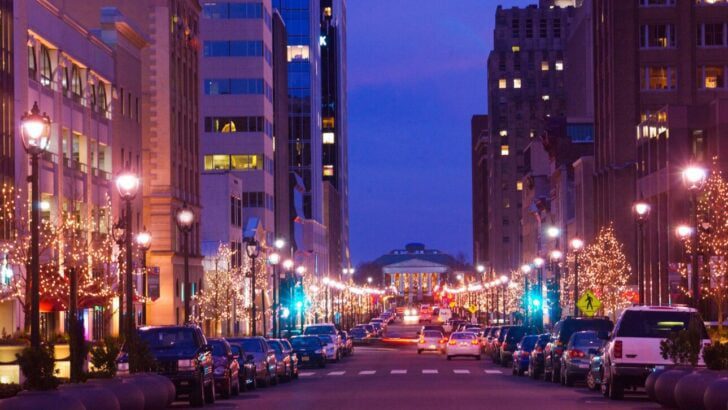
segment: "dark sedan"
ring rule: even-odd
[[[536,379],[543,373],[544,369],[544,350],[550,339],[550,334],[546,333],[544,334],[538,335],[538,339],[530,355],[528,366],[528,374],[531,378]]]
[[[603,347],[605,342],[597,337],[597,332],[593,331],[583,331],[574,333],[570,338],[567,344],[566,349],[562,355],[560,367],[560,380],[563,385],[572,386],[576,380],[584,380],[589,372],[590,366],[591,356],[597,353],[599,349]]]
[[[248,337],[244,338],[229,338],[228,341],[232,343],[236,343],[241,345],[246,353],[252,357],[256,367],[257,385],[264,387],[278,383],[277,368],[277,363],[274,350],[268,344],[264,338],[260,337]]]
[[[318,336],[298,336],[290,339],[291,344],[295,353],[299,360],[299,364],[301,367],[312,366],[323,368],[326,366],[326,358],[323,349],[323,345]]]
[[[247,390],[253,390],[257,387],[256,374],[256,369],[253,356],[246,353],[242,345],[238,343],[230,343],[231,349],[239,365],[239,373],[240,387],[242,391]]]
[[[212,348],[212,352],[214,367],[213,371],[216,390],[219,392],[222,398],[226,399],[232,396],[237,396],[240,392],[239,369],[239,364],[234,355],[228,342],[223,339],[208,339],[208,343]]]
[[[284,348],[280,340],[276,339],[268,339],[267,341],[270,347],[274,350],[277,363],[277,374],[279,378],[284,381],[290,381],[293,377],[293,373],[294,371],[292,359],[290,354],[284,351]]]
[[[512,374],[515,375],[522,376],[529,367],[530,356],[533,349],[534,349],[539,336],[535,335],[528,335],[523,337],[517,345],[512,357]]]

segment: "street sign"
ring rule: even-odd
[[[456,305],[457,304],[453,301],[449,303],[449,307],[452,308],[454,308]]]
[[[471,305],[466,309],[472,314],[476,313],[478,309],[476,305]]]
[[[588,290],[583,293],[580,299],[578,300],[577,305],[581,313],[587,316],[594,316],[601,306],[602,305],[601,301],[590,291]]]

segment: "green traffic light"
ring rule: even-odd
[[[534,299],[532,302],[532,303],[535,307],[539,307],[541,305],[541,301],[538,299]]]
[[[297,310],[300,310],[302,308],[303,304],[303,302],[299,301],[297,303],[296,301],[296,306]]]

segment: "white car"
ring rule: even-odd
[[[662,358],[660,351],[660,342],[668,337],[671,332],[688,328],[692,320],[700,329],[703,346],[710,344],[710,340],[699,313],[694,308],[662,306],[638,306],[626,309],[619,318],[611,335],[602,334],[598,336],[608,339],[603,360],[603,374],[601,388],[603,395],[611,399],[620,399],[623,395],[625,388],[634,387],[643,387],[647,377],[656,368],[662,368],[673,365],[672,360]],[[701,351],[698,366],[704,366]]]
[[[318,335],[319,339],[324,343],[323,350],[324,355],[328,361],[338,361],[340,357],[339,349],[336,343],[331,335]]]
[[[433,330],[425,330],[420,336],[417,346],[417,351],[419,355],[424,351],[428,351],[441,352],[444,346],[444,338],[443,334],[439,331]]]
[[[451,360],[453,358],[451,357],[464,356],[474,357],[477,361],[481,359],[481,350],[479,341],[476,335],[470,332],[455,332],[451,334],[447,344],[445,347],[445,353],[447,360]]]

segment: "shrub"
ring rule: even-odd
[[[715,370],[724,370],[728,369],[728,343],[721,343],[720,341],[716,341],[709,345],[704,347],[703,352],[703,358],[708,369]]]
[[[19,354],[16,354],[17,359],[21,370],[26,377],[23,387],[30,390],[51,390],[56,388],[59,384],[59,380],[55,375],[55,363],[52,345],[43,345],[39,348],[27,347]]]
[[[21,391],[21,386],[16,383],[0,383],[0,399],[10,398],[16,395]]]
[[[91,348],[90,353],[91,357],[90,360],[96,370],[96,371],[89,373],[89,377],[106,378],[114,377],[117,372],[117,359],[121,349],[120,343],[118,339],[110,337],[106,337],[103,341],[97,344]]]
[[[148,344],[139,337],[138,333],[134,332],[132,338],[128,341],[128,345],[126,350],[128,354],[129,364],[129,371],[132,373],[153,371],[156,366],[155,360],[148,347]]]
[[[678,331],[674,331],[664,340],[660,342],[660,350],[661,356],[665,359],[671,359],[677,365],[685,365],[689,364],[693,366],[697,365],[701,348],[701,334],[700,323],[695,320],[691,320],[687,328]]]

